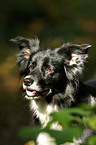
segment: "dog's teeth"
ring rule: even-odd
[[[37,91],[32,91],[26,90],[26,94],[29,96],[35,96],[36,92]]]

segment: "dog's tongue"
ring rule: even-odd
[[[36,91],[32,91],[26,90],[27,95],[33,97],[31,96],[35,96],[36,95]]]

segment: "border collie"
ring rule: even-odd
[[[88,48],[92,46],[88,44],[86,44],[80,45],[67,43],[58,48],[44,48],[40,47],[38,38],[33,39],[29,39],[19,36],[11,40],[19,45],[19,52],[17,56],[17,62],[21,76],[24,76],[23,87],[25,91],[25,98],[29,100],[30,100],[30,107],[35,113],[37,117],[40,121],[43,127],[45,127],[50,119],[50,113],[55,112],[53,111],[58,111],[58,109],[66,108],[76,106],[77,104],[84,103],[89,103],[92,105],[94,105],[96,101],[96,89],[93,88],[81,82],[80,81],[80,77],[84,68],[84,63],[85,63],[88,56]],[[45,133],[40,133],[37,139],[37,144],[40,145],[55,145],[54,139],[50,137],[50,139],[49,140],[49,135]],[[62,130],[62,128],[58,123],[57,127],[55,124],[55,129],[60,130]],[[42,139],[43,137],[44,141]]]

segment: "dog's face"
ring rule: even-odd
[[[23,89],[24,89],[26,93],[25,97],[28,99],[39,99],[43,97],[44,97],[48,100],[51,100],[54,95],[54,94],[62,92],[61,93],[65,91],[67,84],[68,81],[75,80],[78,78],[78,75],[81,75],[83,68],[85,60],[86,62],[87,55],[87,51],[90,46],[91,45],[86,44],[80,45],[70,44],[66,44],[60,47],[61,48],[56,48],[52,49],[52,48],[44,49],[39,46],[39,42],[38,39],[28,39],[21,37],[16,37],[15,39],[11,39],[11,41],[13,41],[19,44],[19,52],[17,58],[17,63],[19,66],[20,74],[25,76],[24,78],[23,85]]]
[[[50,96],[57,91],[62,92],[60,91],[64,91],[64,88],[66,84],[66,77],[62,60],[62,57],[60,61],[60,58],[55,52],[48,49],[49,50],[45,50],[38,52],[31,58],[30,63],[28,67],[28,75],[24,78],[23,87],[26,91],[27,96],[25,97],[32,99],[44,97],[48,97]],[[61,87],[63,84],[63,88]]]

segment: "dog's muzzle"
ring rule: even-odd
[[[23,82],[23,88],[26,92],[26,94],[25,98],[28,99],[38,99],[42,97],[45,97],[51,94],[52,93],[52,89],[48,88],[47,88],[43,90],[38,86],[36,82],[35,83],[32,79],[28,78],[25,78]]]

